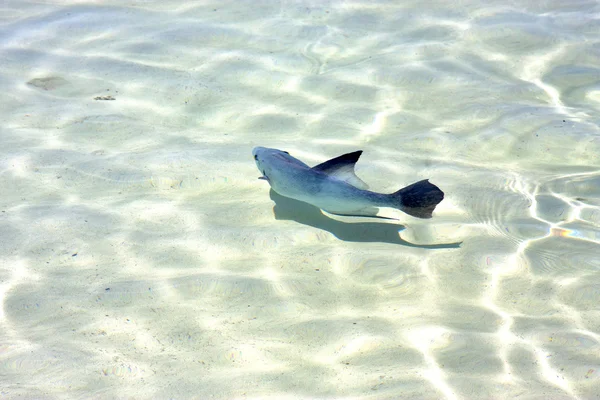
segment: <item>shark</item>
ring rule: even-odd
[[[259,178],[267,181],[275,192],[282,196],[308,203],[334,215],[364,217],[378,217],[379,208],[386,207],[397,209],[413,217],[427,219],[432,217],[434,209],[444,198],[444,192],[426,179],[417,182],[388,194],[369,191],[367,185],[355,174],[355,165],[363,151],[359,150],[336,157],[312,167],[292,156],[286,151],[263,147],[255,147],[252,152],[257,167],[262,174]]]

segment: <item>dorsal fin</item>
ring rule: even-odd
[[[368,185],[355,175],[354,166],[362,154],[362,150],[361,150],[345,154],[329,160],[314,167],[313,170],[319,171],[344,181],[360,189],[364,190],[368,188]]]

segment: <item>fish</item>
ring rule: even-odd
[[[444,192],[427,179],[419,181],[389,194],[379,193],[368,190],[368,186],[355,173],[355,165],[363,151],[359,150],[336,157],[312,167],[290,155],[287,151],[263,147],[255,147],[252,152],[257,167],[262,174],[259,178],[267,181],[274,192],[282,196],[308,203],[334,215],[364,217],[378,217],[379,207],[388,207],[397,209],[413,217],[425,219],[432,218],[434,209],[444,198]]]

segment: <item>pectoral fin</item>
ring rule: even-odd
[[[270,181],[268,177],[266,175],[264,170],[262,171],[263,175],[264,176],[262,176],[257,179],[265,180],[270,183]]]
[[[312,169],[316,171],[319,171],[346,182],[360,189],[366,190],[369,186],[356,176],[354,169],[355,165],[362,153],[362,149],[354,152],[345,154],[329,160],[314,167]]]

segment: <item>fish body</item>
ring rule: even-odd
[[[434,208],[444,197],[443,192],[436,186],[425,180],[416,183],[391,194],[383,194],[367,190],[367,185],[354,174],[354,166],[363,151],[357,151],[334,158],[316,166],[312,167],[293,157],[287,152],[271,148],[257,147],[252,151],[257,166],[263,175],[261,179],[267,180],[274,191],[283,196],[302,201],[313,205],[333,214],[353,216],[377,216],[378,207],[393,207],[418,218],[431,218]]]

